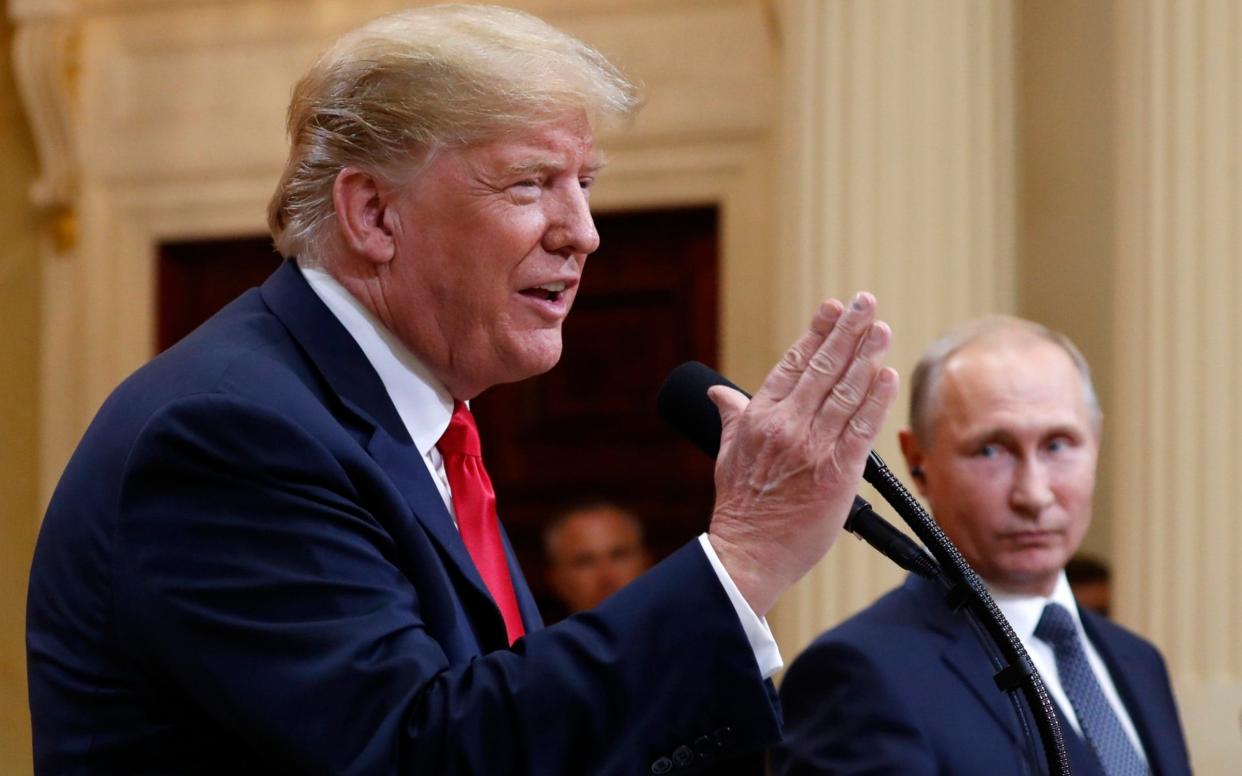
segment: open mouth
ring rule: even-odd
[[[521,293],[525,295],[530,296],[550,302],[558,302],[563,298],[566,287],[566,283],[563,281],[549,283],[523,290]]]

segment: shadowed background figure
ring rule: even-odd
[[[651,565],[651,555],[645,544],[643,524],[636,514],[610,501],[594,500],[572,506],[557,515],[544,531],[544,547],[548,563],[547,580],[552,593],[563,603],[569,614],[593,608],[644,572]]]

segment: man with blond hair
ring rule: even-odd
[[[467,402],[489,387],[542,373],[561,356],[561,330],[597,236],[587,204],[591,185],[603,164],[593,135],[634,112],[635,90],[597,51],[526,14],[486,6],[444,6],[397,13],[347,34],[316,62],[294,91],[289,113],[290,156],[268,213],[275,244],[288,261],[269,278],[126,380],[103,405],[72,459],[46,513],[32,567],[28,613],[28,652],[36,769],[41,773],[222,773],[625,774],[715,770],[733,755],[767,745],[780,733],[767,678],[782,664],[763,618],[780,594],[822,557],[840,532],[871,444],[896,390],[896,374],[880,366],[890,337],[867,293],[847,305],[828,300],[749,403],[736,391],[712,389],[724,426],[710,530],[592,611],[544,629],[501,526]]]
[[[898,435],[912,477],[940,526],[983,580],[1025,647],[1057,706],[1073,774],[1188,774],[1186,749],[1165,665],[1153,645],[1075,604],[1063,568],[1079,546],[1090,522],[1102,417],[1085,358],[1067,338],[1033,322],[990,316],[955,329],[927,348],[911,380],[910,426]],[[866,610],[821,636],[793,663],[780,689],[788,729],[771,756],[776,775],[861,773],[990,775],[1044,772],[1042,762],[1030,758],[1014,709],[993,682],[991,662],[963,613],[954,612],[941,585],[913,575]]]

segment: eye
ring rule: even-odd
[[[987,444],[980,447],[975,453],[976,457],[988,459],[999,457],[1001,451],[998,445],[992,444]]]
[[[508,186],[507,190],[509,194],[515,201],[523,203],[536,201],[540,196],[542,192],[543,184],[541,180],[534,178],[521,180]]]
[[[1049,452],[1056,453],[1061,452],[1071,447],[1071,440],[1065,437],[1058,437],[1049,441],[1045,448]]]

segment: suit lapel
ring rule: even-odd
[[[906,583],[920,600],[928,627],[942,634],[946,640],[941,657],[951,671],[975,696],[1017,748],[1027,749],[1027,742],[1018,722],[1013,701],[995,685],[993,665],[964,613],[951,612],[944,599],[944,590],[938,584],[912,575]],[[1099,772],[1093,756],[1057,707],[1057,712],[1067,753],[1075,775],[1090,776]],[[1039,765],[1034,772],[1043,772],[1042,755]],[[1023,702],[1023,715],[1030,714]],[[1034,733],[1034,718],[1028,717]]]
[[[956,630],[941,656],[950,669],[967,686],[998,724],[1013,741],[1016,746],[1024,745],[1015,715],[1014,705],[995,683],[993,678],[994,672],[988,657],[968,623],[965,628]],[[965,618],[965,614],[954,614],[951,616]]]
[[[517,598],[525,632],[530,633],[543,627],[543,621],[533,594],[522,573],[517,572],[520,568],[516,554],[504,527],[503,520],[500,524],[500,532],[506,555],[506,559]]]
[[[267,305],[289,331],[346,410],[372,429],[366,448],[369,454],[400,491],[418,521],[469,590],[481,597],[490,613],[487,626],[488,640],[498,624],[501,643],[505,641],[503,619],[485,586],[423,462],[382,382],[354,340],[308,285],[294,261],[286,261],[263,285],[260,291]],[[511,571],[519,567],[505,539]],[[521,587],[533,608],[533,600],[523,581]],[[513,574],[516,588],[522,574]]]
[[[1151,675],[1148,670],[1151,662],[1147,655],[1136,651],[1129,641],[1114,636],[1110,631],[1110,624],[1103,621],[1096,615],[1079,609],[1086,634],[1103,660],[1141,740],[1153,773],[1174,773],[1183,770],[1175,756],[1162,745],[1168,738],[1168,731],[1179,731],[1180,722],[1158,701],[1164,694],[1162,677]]]
[[[382,428],[376,428],[367,446],[368,453],[390,477],[428,534],[468,584],[487,601],[499,620],[500,615],[462,540],[459,532],[452,520],[418,450],[409,442],[398,442]]]
[[[971,692],[1005,732],[1016,744],[1021,745],[1022,741],[1013,705],[997,687],[993,679],[994,670],[990,661],[964,613],[953,612],[944,601],[945,590],[937,583],[911,574],[904,585],[918,598],[926,627],[940,634],[946,640],[940,656],[951,671]]]

